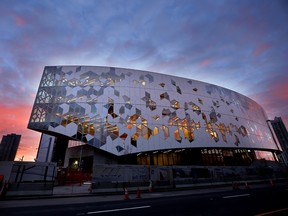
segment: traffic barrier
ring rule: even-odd
[[[274,187],[275,185],[275,184],[271,178],[269,182],[271,187]]]
[[[125,191],[124,196],[124,200],[128,200],[129,198],[129,194],[127,188],[125,188],[124,191]]]
[[[152,192],[152,181],[150,179],[150,183],[148,188],[148,192]]]
[[[237,182],[233,182],[232,185],[233,190],[239,190],[239,186]]]
[[[245,189],[250,189],[250,187],[248,183],[249,182],[245,182]]]
[[[141,192],[138,186],[136,194],[136,198],[141,198]]]

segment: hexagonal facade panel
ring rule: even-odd
[[[108,67],[86,66],[47,66],[44,70],[30,118],[28,128],[55,136],[64,136],[68,139],[80,141],[118,156],[146,151],[153,151],[175,149],[200,148],[235,148],[277,150],[266,122],[267,118],[263,108],[248,97],[222,87],[198,81],[146,71]]]

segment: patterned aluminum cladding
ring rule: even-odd
[[[89,66],[47,66],[44,70],[29,122],[28,128],[57,136],[61,134],[68,138],[80,141],[113,154],[119,155],[168,149],[191,148],[234,148],[277,149],[266,122],[267,117],[262,107],[247,97],[233,91],[217,86],[199,81],[151,72],[120,68]]]

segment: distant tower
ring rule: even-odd
[[[17,151],[20,142],[21,136],[22,135],[20,135],[13,134],[3,135],[2,140],[0,146],[0,161],[14,161]]]
[[[272,120],[270,121],[277,138],[281,147],[283,151],[284,152],[280,155],[283,163],[287,166],[288,166],[288,133],[286,128],[281,118],[282,117],[275,117],[274,120]]]

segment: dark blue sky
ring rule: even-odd
[[[229,88],[245,95],[256,101],[266,110],[268,118],[272,119],[276,116],[281,116],[288,126],[288,1],[272,0],[131,0],[0,0],[0,76],[1,122],[0,135],[14,132],[23,134],[18,156],[25,155],[24,160],[33,160],[40,137],[38,133],[26,129],[32,107],[44,66],[49,65],[96,65],[121,67],[152,71],[195,79]]]

